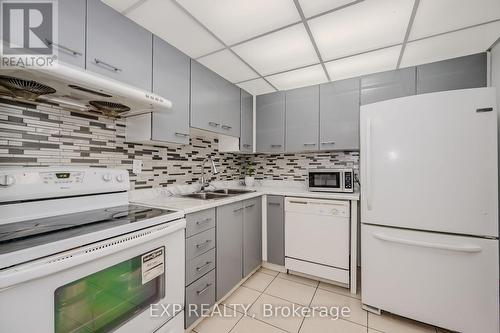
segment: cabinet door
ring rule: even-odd
[[[262,259],[262,209],[261,205],[262,199],[260,197],[244,201],[243,243],[243,275],[244,277],[248,275],[256,268],[261,265]]]
[[[190,78],[190,59],[184,54],[158,37],[154,36],[153,41],[153,92],[172,101],[174,107],[167,112],[153,113],[152,129],[153,131],[153,140],[185,144],[189,144],[189,100]]]
[[[474,88],[483,87],[487,87],[487,57],[486,53],[477,54],[451,59],[428,64],[421,65],[417,67],[417,93],[419,94],[450,90]]]
[[[241,108],[240,93],[240,88],[224,79],[218,76],[219,89],[218,90],[220,104],[219,115],[220,128],[219,133],[235,137],[240,137]]]
[[[191,127],[217,132],[220,130],[219,113],[219,93],[218,76],[212,71],[195,61],[191,61]]]
[[[87,0],[87,46],[86,69],[148,91],[152,89],[152,34],[115,10],[98,0]]]
[[[411,67],[402,69],[378,73],[361,77],[361,105],[363,105],[400,97],[408,96],[416,94],[416,71],[415,67]]]
[[[354,78],[320,85],[320,150],[359,150],[359,78]]]
[[[285,259],[284,250],[284,198],[281,196],[267,196],[267,261],[274,264],[280,265],[284,265],[284,257]]]
[[[86,0],[75,0],[71,1],[58,1],[58,42],[53,43],[53,47],[57,49],[59,61],[73,65],[78,67],[85,68],[85,40]],[[53,41],[47,39],[48,43]]]
[[[247,92],[241,89],[241,124],[240,147],[240,151],[245,152],[253,152],[253,96]]]
[[[242,260],[243,238],[243,203],[242,201],[223,206],[217,208],[216,236],[217,258],[216,268],[217,284],[217,301],[225,295],[235,286],[239,283],[242,278],[243,264]]]
[[[257,96],[256,101],[256,128],[257,152],[284,152],[284,147],[285,141],[284,137],[285,115],[285,92],[276,92],[273,93]]]
[[[292,152],[312,150],[318,150],[319,122],[319,86],[313,86],[291,90],[286,92],[286,143],[285,147],[287,152]]]

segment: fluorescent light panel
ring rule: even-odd
[[[229,50],[226,49],[219,52],[214,53],[205,57],[196,60],[228,80],[229,81],[234,83],[251,79],[259,77],[256,73]]]
[[[237,84],[239,87],[254,95],[259,95],[274,92],[275,90],[272,86],[267,83],[264,79],[260,78],[258,79],[252,80]]]
[[[274,86],[280,90],[285,90],[308,86],[322,83],[327,82],[327,78],[323,69],[321,65],[315,65],[313,66],[307,67],[274,75],[266,77]]]
[[[348,4],[353,2],[357,0],[299,0],[300,5],[303,11],[306,18],[328,11]]]

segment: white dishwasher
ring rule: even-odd
[[[350,226],[350,205],[348,201],[313,199],[287,197],[285,201],[285,267],[290,270],[330,280],[349,285]]]

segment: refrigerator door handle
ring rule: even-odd
[[[467,245],[461,246],[446,244],[435,243],[399,238],[389,236],[379,233],[374,233],[373,236],[377,239],[388,242],[396,243],[405,245],[421,247],[444,250],[456,252],[475,253],[481,252],[482,248],[478,246],[471,246]]]
[[[372,196],[371,191],[372,187],[371,180],[371,143],[372,139],[371,138],[372,133],[371,123],[371,119],[367,117],[366,122],[366,155],[365,153],[366,162],[365,164],[366,168],[365,172],[366,178],[366,184],[365,182],[367,196],[366,201],[367,199],[367,209],[372,211]]]

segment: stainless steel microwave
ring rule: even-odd
[[[352,168],[332,168],[328,169],[308,169],[308,191],[335,192],[354,193],[354,173]]]

